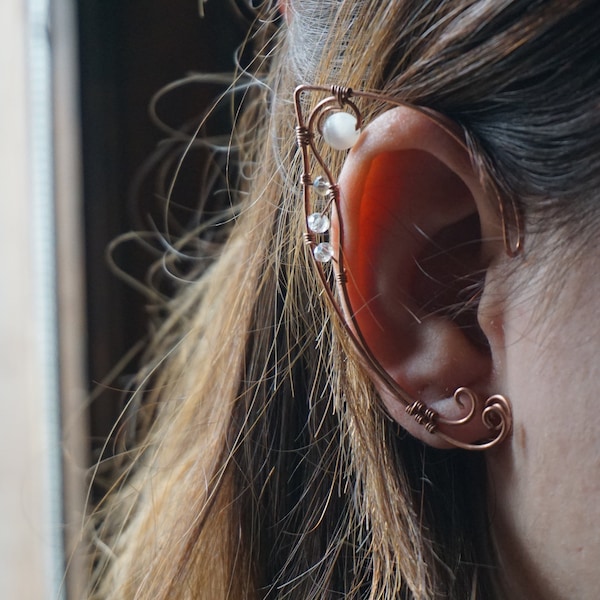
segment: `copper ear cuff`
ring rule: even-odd
[[[467,151],[464,137],[446,117],[428,108],[412,105],[387,96],[369,92],[359,92],[339,86],[325,87],[304,85],[297,88],[294,96],[297,121],[296,132],[297,142],[302,155],[303,171],[301,178],[303,193],[306,230],[303,238],[312,255],[316,270],[329,300],[368,371],[384,384],[405,407],[406,413],[430,433],[434,434],[452,446],[468,450],[485,450],[498,445],[510,434],[512,427],[512,409],[509,401],[501,395],[494,395],[482,401],[473,390],[462,386],[455,391],[454,399],[467,413],[459,420],[447,420],[420,400],[414,398],[399,386],[373,354],[360,331],[349,298],[343,247],[343,223],[338,222],[338,240],[335,248],[329,238],[332,210],[339,214],[340,194],[336,180],[317,148],[322,142],[339,151],[349,150],[358,139],[363,123],[363,116],[355,100],[370,100],[395,106],[405,106],[417,111],[433,121],[449,134]],[[520,213],[514,200],[507,205],[499,199],[499,208],[502,221],[504,244],[508,256],[515,256],[521,251],[523,234]],[[474,443],[465,443],[446,433],[474,421],[479,418],[490,435]],[[304,118],[303,95],[307,93],[316,93],[323,97]],[[321,172],[313,178],[313,167]],[[516,232],[515,237],[511,237],[511,231]]]

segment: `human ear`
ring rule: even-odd
[[[389,415],[412,434],[433,446],[446,447],[445,437],[468,447],[491,436],[484,414],[485,406],[474,399],[494,394],[494,365],[489,340],[477,324],[477,299],[483,291],[487,267],[503,253],[502,226],[495,198],[486,190],[471,163],[467,150],[454,126],[440,122],[413,108],[401,106],[388,110],[368,125],[347,157],[338,180],[339,198],[331,238],[341,250],[337,269],[343,269],[343,308],[348,324],[374,361],[366,364]],[[407,396],[419,403],[407,406]],[[421,426],[431,416],[430,427]],[[454,395],[463,386],[469,389]]]

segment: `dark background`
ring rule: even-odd
[[[79,2],[81,106],[82,111],[87,294],[88,350],[88,377],[94,398],[90,406],[90,427],[93,463],[123,405],[128,376],[136,370],[136,358],[126,361],[116,378],[108,378],[109,373],[147,332],[147,299],[115,274],[106,257],[108,244],[129,230],[148,230],[164,199],[152,174],[161,160],[148,172],[147,161],[157,152],[164,135],[151,120],[148,109],[152,96],[166,85],[192,72],[231,72],[234,68],[234,54],[247,32],[247,22],[229,0],[210,0],[205,5],[205,17],[200,19],[197,0],[96,0]],[[215,90],[207,86],[184,86],[166,95],[160,103],[160,116],[175,128],[195,118],[214,100]],[[112,257],[122,270],[140,282],[152,259],[139,243],[127,242],[118,245]],[[189,196],[193,198],[195,182],[189,181]],[[177,197],[185,197],[185,189]]]

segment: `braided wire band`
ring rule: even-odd
[[[363,117],[356,101],[361,99],[387,103],[392,106],[406,106],[421,113],[441,127],[468,152],[462,132],[444,116],[428,108],[413,105],[390,97],[340,86],[325,87],[303,85],[296,89],[294,97],[297,121],[296,138],[302,156],[303,170],[301,180],[307,229],[304,235],[304,242],[315,258],[314,263],[326,295],[368,371],[381,381],[405,407],[406,413],[427,431],[439,437],[452,446],[468,450],[485,450],[500,444],[510,434],[512,427],[512,409],[509,401],[501,395],[494,395],[482,402],[474,391],[463,386],[454,392],[454,400],[467,414],[458,420],[446,419],[421,401],[412,397],[398,385],[373,354],[360,331],[347,291],[347,274],[344,265],[343,238],[343,223],[339,222],[338,247],[332,248],[328,237],[329,217],[326,213],[331,209],[339,214],[340,193],[336,180],[318,150],[317,137],[324,137],[323,125],[328,115],[335,112],[347,112],[355,118],[357,132],[362,127]],[[498,195],[502,222],[505,250],[509,256],[516,256],[522,249],[523,233],[520,213],[515,201],[511,199],[507,207]],[[475,443],[465,443],[446,432],[473,422],[478,417],[490,434]],[[302,104],[305,93],[316,93],[324,96],[305,117]],[[312,175],[313,165],[324,174],[315,179]],[[509,232],[514,230],[516,234],[513,240]],[[315,194],[319,199],[319,206],[315,200]],[[329,263],[335,263],[335,270]]]

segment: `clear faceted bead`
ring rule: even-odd
[[[319,244],[314,248],[313,253],[315,260],[322,263],[326,263],[332,260],[334,255],[334,251],[332,245],[326,242],[324,242]]]
[[[344,111],[341,111],[333,113],[326,118],[322,128],[322,135],[326,142],[332,147],[337,150],[345,150],[351,148],[356,142],[359,136],[360,132],[357,128],[357,120],[355,115]]]
[[[319,176],[315,178],[313,183],[313,187],[318,195],[324,197],[329,193],[330,189],[330,183],[324,176]]]
[[[330,227],[330,220],[328,216],[324,214],[316,212],[312,214],[307,217],[307,223],[308,227],[312,232],[321,234],[327,232]]]

